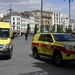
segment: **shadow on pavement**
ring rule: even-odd
[[[37,60],[42,61],[46,63],[47,63],[51,64],[55,66],[52,61],[52,58],[49,57],[41,56],[39,60],[38,58]],[[75,62],[66,62],[62,68],[75,68]],[[32,54],[28,55],[33,58],[34,58]]]
[[[42,57],[38,60],[43,62],[35,62],[33,63],[33,67],[40,68],[45,72],[48,73],[44,75],[73,75],[75,74],[75,62],[66,62],[64,66],[62,67],[55,66],[52,62],[52,60],[50,58]],[[29,56],[33,58],[33,55],[29,55]],[[33,74],[36,75],[43,75],[41,74]],[[63,74],[61,74],[61,73],[62,73]]]
[[[27,73],[21,74],[18,75],[46,75],[44,71],[36,71],[34,72]]]
[[[3,60],[8,60],[6,57],[2,56],[0,56],[0,61]]]

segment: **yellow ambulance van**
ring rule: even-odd
[[[3,56],[7,58],[7,59],[11,59],[13,50],[12,37],[12,33],[13,35],[11,26],[9,22],[0,22],[0,56]]]

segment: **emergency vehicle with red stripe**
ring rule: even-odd
[[[35,59],[39,59],[40,57],[40,55],[47,56],[47,57],[51,57],[54,64],[58,65],[56,66],[61,66],[67,61],[75,61],[75,39],[70,35],[66,33],[37,33],[37,35],[36,33],[34,37],[33,37],[31,45],[32,53]]]

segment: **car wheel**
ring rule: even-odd
[[[11,52],[13,52],[13,46],[12,44]]]
[[[7,56],[7,59],[11,59],[12,57],[12,51],[10,51]]]
[[[60,52],[56,52],[58,53],[54,53],[53,57],[53,61],[55,65],[60,66],[64,65],[63,64],[63,62],[62,57]]]
[[[39,59],[39,57],[40,57],[36,48],[35,49],[34,51],[33,49],[33,56],[35,59]]]

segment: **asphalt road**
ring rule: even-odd
[[[0,75],[75,75],[75,63],[68,63],[63,67],[58,67],[53,64],[50,59],[41,57],[41,59],[39,60],[33,58],[31,50],[31,41],[32,37],[28,37],[28,40],[25,40],[24,37],[18,37],[13,40],[13,45],[14,47],[12,59],[7,60],[5,59],[0,59]]]

